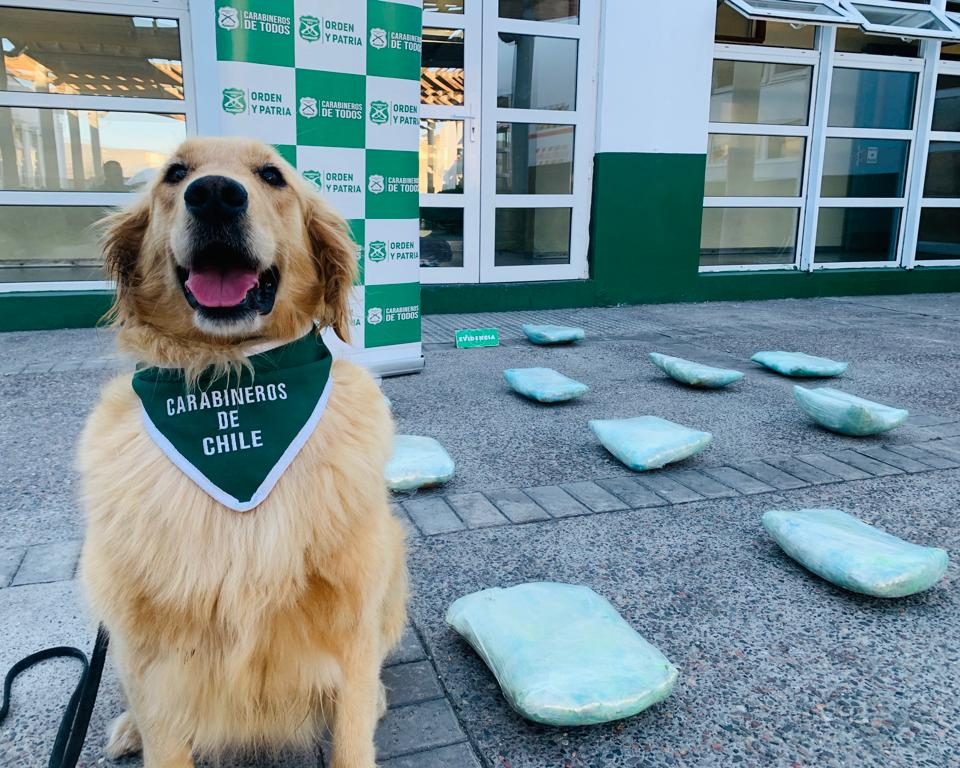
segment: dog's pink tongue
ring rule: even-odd
[[[191,271],[185,285],[201,305],[208,307],[226,307],[235,306],[243,302],[249,290],[258,284],[258,276],[255,270],[231,270],[224,272],[216,270],[210,270],[201,272]]]

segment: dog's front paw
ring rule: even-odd
[[[105,750],[107,757],[111,759],[117,759],[142,752],[142,741],[140,732],[129,712],[124,712],[111,723],[108,732],[108,743]]]

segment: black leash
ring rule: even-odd
[[[47,768],[75,768],[81,752],[99,687],[106,656],[109,638],[105,627],[100,624],[92,654],[89,660],[82,651],[74,647],[60,646],[47,649],[29,655],[12,666],[4,679],[2,704],[0,708],[0,725],[9,713],[11,691],[14,680],[20,673],[37,664],[53,658],[74,658],[82,663],[81,677],[69,701],[60,724]]]

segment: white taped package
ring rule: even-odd
[[[445,620],[474,648],[494,674],[508,703],[521,715],[534,721],[560,727],[596,724],[631,716],[668,697],[679,673],[666,657],[632,628],[607,601],[588,587],[539,581],[507,588],[488,589],[460,598],[449,607]]]

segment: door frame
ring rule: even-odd
[[[422,26],[449,29],[462,29],[464,33],[464,104],[455,106],[420,105],[420,119],[457,120],[463,122],[463,192],[459,194],[420,193],[420,207],[456,208],[463,210],[463,265],[459,267],[420,267],[420,278],[422,284],[456,283],[474,283],[479,282],[480,242],[478,209],[481,204],[480,177],[481,173],[480,108],[482,15],[480,2],[466,2],[463,14],[424,12]]]
[[[482,95],[480,120],[481,148],[481,192],[480,283],[584,279],[588,277],[589,224],[592,195],[593,161],[595,142],[599,28],[601,15],[600,0],[581,0],[578,24],[508,19],[489,13],[483,20],[483,48]],[[571,39],[578,41],[577,61],[576,110],[549,110],[502,108],[497,106],[498,65],[498,36],[500,32]],[[497,126],[499,122],[511,122],[570,125],[575,127],[572,190],[570,194],[542,195],[496,194]],[[496,210],[502,207],[571,208],[569,263],[553,265],[495,266]]]

